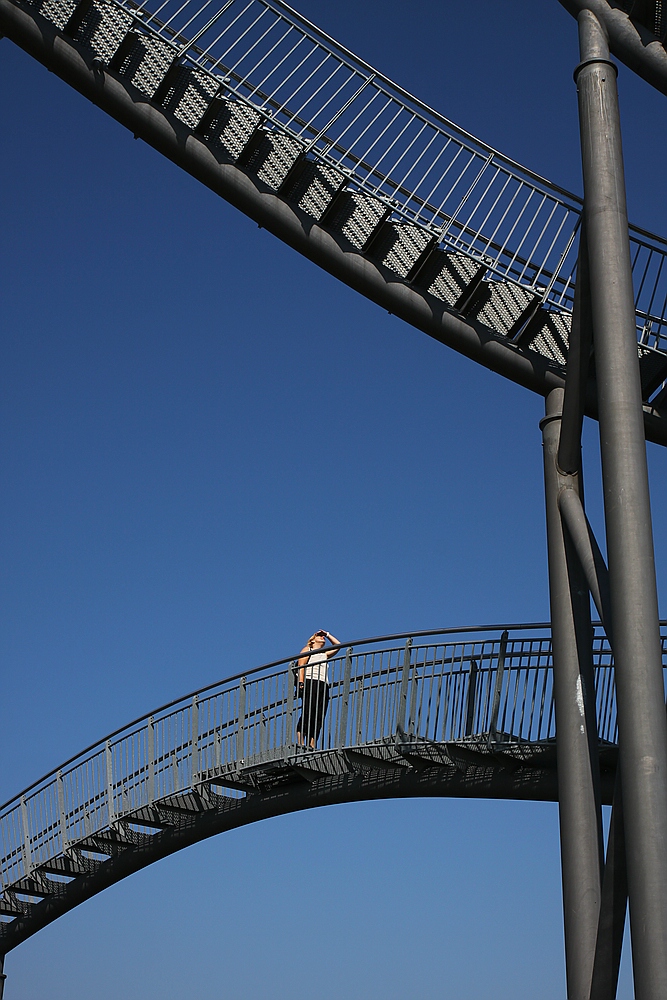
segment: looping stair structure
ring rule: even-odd
[[[5,954],[71,908],[143,867],[208,836],[270,816],[327,804],[378,798],[438,795],[559,801],[567,989],[570,1000],[615,1000],[628,903],[636,994],[642,1000],[667,997],[667,723],[664,704],[667,626],[659,621],[645,440],[667,445],[667,240],[631,225],[628,229],[615,56],[667,95],[667,13],[662,0],[559,0],[578,21],[580,62],[576,68],[584,201],[485,144],[417,99],[279,0],[0,0],[0,35],[6,36],[133,133],[281,240],[369,299],[440,342],[547,399],[542,421],[551,625],[492,626],[368,639],[337,648],[328,663],[330,698],[311,748],[311,685],[300,686],[297,660],[278,661],[195,692],[117,731],[53,771],[0,808],[0,1000]],[[584,414],[599,419],[607,560],[584,513],[581,435]],[[601,804],[613,805],[605,848]],[[591,597],[603,624],[591,625]]]
[[[0,808],[0,952],[4,954],[74,906],[152,862],[210,836],[267,817],[326,804],[393,797],[452,796],[558,800],[551,636],[547,625],[519,625],[421,633],[364,640],[340,648],[329,662],[330,702],[315,750],[300,745],[296,659],[279,661],[194,692],[113,733],[40,780]],[[608,641],[598,625],[593,642],[599,753],[603,801],[611,803],[617,756],[617,726],[612,659]],[[663,663],[667,666],[667,626],[662,624]]]
[[[431,336],[518,383],[544,395],[565,382],[582,200],[484,144],[415,98],[279,0],[163,0],[0,0],[0,31],[132,131],[285,242],[375,302]],[[650,440],[667,444],[667,241],[630,226],[638,345],[646,434]],[[587,396],[587,413],[596,416],[595,365],[592,361]]]

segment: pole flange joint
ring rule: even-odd
[[[562,413],[555,413],[553,414],[548,414],[541,418],[539,422],[539,428],[541,431],[551,422],[558,420],[558,421],[562,420]]]
[[[578,83],[578,76],[581,71],[588,66],[598,64],[610,67],[614,71],[616,78],[618,75],[618,66],[610,59],[599,57],[593,57],[582,61],[576,66],[573,73],[573,77],[575,84]]]

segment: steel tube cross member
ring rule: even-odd
[[[579,476],[563,476],[557,467],[564,390],[554,388],[547,398],[546,416],[541,422],[544,446],[544,464],[553,660],[554,692],[556,712],[559,812],[568,1000],[589,1000],[599,918],[603,853],[592,653],[592,635],[588,587],[572,543],[564,529],[558,503],[559,492],[566,486],[577,489]]]
[[[663,1000],[667,995],[667,722],[665,714],[649,492],[639,370],[616,75],[604,30],[591,11],[585,10],[578,16],[581,62],[575,73],[578,91],[584,189],[584,206],[589,253],[590,282],[597,383],[619,733],[619,757],[624,799],[625,830],[635,990],[636,1000]]]

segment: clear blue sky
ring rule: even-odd
[[[548,618],[540,433],[541,399],[477,367],[359,297],[248,221],[4,40],[0,44],[0,129],[2,380],[2,698],[0,702],[1,800],[105,733],[187,690],[294,651],[315,628],[325,627],[344,640],[384,632]],[[557,814],[555,805],[419,800],[342,806],[274,820],[222,836],[161,862],[78,908],[9,955],[7,1000],[170,1000],[175,997],[285,1000],[314,993],[322,1000],[437,996],[447,1000],[562,1000],[564,994]],[[551,179],[579,192],[580,168],[573,68],[577,60],[575,24],[555,0],[457,3],[298,0],[301,12],[460,125]],[[665,234],[665,100],[623,70],[620,81],[631,215],[636,223]],[[662,612],[667,613],[666,454],[649,447]],[[596,426],[586,426],[589,506],[600,525]],[[626,961],[620,1000],[633,995]]]

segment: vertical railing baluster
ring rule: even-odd
[[[474,718],[476,702],[478,665],[476,659],[470,659],[469,680],[467,698],[466,713],[465,736],[469,736],[473,734],[474,730]]]
[[[260,728],[259,739],[259,751],[262,756],[266,754],[268,750],[268,745],[267,718],[264,711],[261,707],[259,710],[259,724]]]
[[[59,819],[60,834],[61,840],[61,849],[64,853],[68,847],[67,826],[64,789],[61,770],[58,770],[56,777],[57,792]]]
[[[240,680],[238,702],[239,702],[237,735],[236,758],[237,764],[242,763],[244,756],[244,736],[245,714],[246,690],[246,678],[244,675]]]
[[[289,666],[287,676],[287,689],[286,698],[287,702],[285,722],[284,745],[288,747],[293,744],[293,728],[294,724],[293,720],[295,703],[295,691],[297,683],[297,660],[292,660]]]
[[[340,706],[338,731],[337,742],[337,747],[342,747],[346,744],[351,678],[353,647],[347,647],[344,668],[343,685]]]
[[[193,695],[191,710],[191,787],[194,787],[197,781],[199,773],[199,705],[197,695]]]
[[[22,795],[20,800],[23,835],[23,847],[24,873],[27,878],[32,870],[32,857],[30,837],[29,820],[28,811],[25,796]]]
[[[113,777],[113,761],[111,743],[107,740],[105,746],[106,776],[108,808],[108,822],[110,827],[115,819],[114,800]]]
[[[152,715],[148,720],[147,729],[147,800],[149,806],[153,804],[155,797],[155,756],[154,733],[154,720]]]
[[[417,664],[415,663],[412,672],[412,683],[410,693],[410,703],[406,729],[408,735],[413,738],[415,734],[417,694],[418,684]]]
[[[490,732],[490,740],[496,740],[497,736],[497,727],[504,676],[505,660],[508,636],[508,631],[506,630],[502,633],[500,641],[493,699],[489,734]]]
[[[176,750],[173,750],[172,755],[172,774],[173,792],[176,793],[180,790],[180,786],[177,754]]]
[[[356,745],[360,745],[362,737],[363,721],[363,693],[364,687],[363,676],[358,678],[356,689],[356,739],[355,741]]]
[[[397,738],[402,738],[406,732],[407,697],[410,675],[410,669],[412,638],[407,639],[404,649],[401,674],[401,682],[396,732]]]

